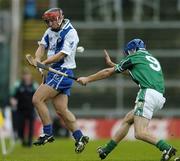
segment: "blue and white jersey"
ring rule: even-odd
[[[76,50],[79,40],[79,38],[77,32],[71,24],[69,20],[67,19],[65,19],[65,23],[61,30],[57,32],[51,30],[51,28],[48,28],[44,34],[41,40],[41,41],[38,42],[39,45],[44,45],[47,50],[47,56],[50,57],[60,52],[61,52],[67,55],[66,56],[58,62],[52,64],[51,67],[54,68],[58,68],[62,67],[63,68],[72,69],[76,68],[76,64],[75,59]]]

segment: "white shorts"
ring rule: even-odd
[[[158,110],[162,109],[164,104],[166,100],[163,96],[163,94],[153,89],[140,89],[140,90],[137,95],[135,103],[136,103],[134,113],[134,115],[139,116],[146,117],[144,118],[151,119],[152,117],[154,112],[156,112]]]

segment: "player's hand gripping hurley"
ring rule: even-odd
[[[32,65],[32,66],[40,68],[45,70],[50,71],[59,75],[70,78],[70,79],[77,80],[77,78],[75,77],[70,76],[67,74],[56,70],[41,63],[36,61],[29,53],[28,55],[27,53],[26,58],[30,65]]]

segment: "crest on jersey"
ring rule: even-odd
[[[74,41],[70,43],[70,48],[73,48],[74,44]]]

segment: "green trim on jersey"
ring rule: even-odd
[[[139,116],[143,116],[143,109],[145,101],[146,90],[148,89],[140,89],[137,95],[136,99],[135,103],[136,101],[136,106],[135,104],[136,107],[135,108],[134,115]]]
[[[114,66],[115,72],[119,73],[117,72],[121,72],[119,64],[115,64],[115,68]]]
[[[137,95],[136,100],[137,101],[144,102],[145,101],[145,97],[146,91],[148,89],[140,89]]]
[[[134,112],[134,115],[139,116],[141,116],[142,118],[143,114],[143,107],[137,107]]]
[[[126,70],[129,70],[129,72],[134,82],[135,82],[139,85],[141,89],[148,89],[146,88],[154,89],[163,94],[165,90],[164,85],[164,79],[162,70],[159,61],[151,55],[148,51],[144,50],[138,50],[136,53],[128,55],[128,56],[122,59],[120,63],[115,66],[115,72],[120,73]]]

